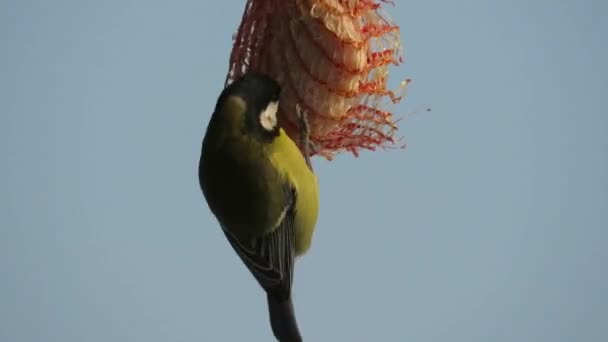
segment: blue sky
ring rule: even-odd
[[[602,1],[463,1],[400,1],[388,10],[401,27],[407,63],[392,72],[394,84],[406,76],[413,79],[407,99],[395,109],[408,118],[400,124],[408,149],[340,156],[332,162],[314,159],[321,184],[321,212],[311,252],[298,263],[294,298],[300,326],[307,341],[494,341],[608,341],[608,275],[606,271],[608,231],[608,119],[606,115],[608,4]],[[0,0],[0,156],[0,340],[13,342],[192,341],[271,341],[264,295],[230,248],[206,206],[197,184],[196,170],[203,133],[225,76],[231,39],[242,14],[243,1],[66,1]]]

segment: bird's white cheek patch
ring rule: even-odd
[[[277,120],[278,102],[271,102],[263,111],[260,116],[260,124],[265,130],[270,131],[274,130],[277,124]]]

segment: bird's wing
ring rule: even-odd
[[[250,241],[240,241],[226,229],[222,229],[230,243],[239,256],[256,279],[269,295],[285,299],[290,296],[292,283],[295,254],[295,230],[294,223],[295,213],[296,193],[294,188],[285,186],[285,214],[283,219],[273,231]]]

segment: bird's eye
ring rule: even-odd
[[[264,109],[260,115],[260,123],[263,128],[268,131],[272,131],[276,128],[277,122],[278,101],[274,101],[269,103],[267,107]]]

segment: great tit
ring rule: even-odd
[[[220,95],[203,140],[199,168],[199,181],[204,196],[211,211],[217,219],[228,241],[267,294],[270,322],[274,336],[281,342],[303,341],[296,321],[291,296],[295,258],[303,254],[309,249],[318,215],[318,182],[308,159],[280,126],[277,117],[281,87],[275,80],[263,74],[247,73],[226,87]],[[303,129],[302,136],[307,137],[307,124],[302,124]]]

